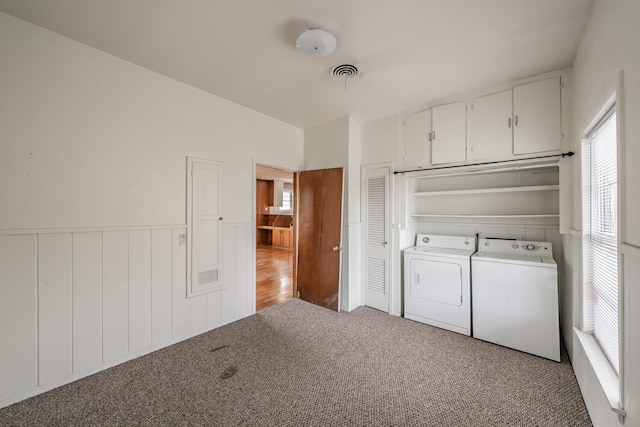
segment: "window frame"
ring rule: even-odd
[[[617,152],[619,143],[618,141],[616,104],[613,104],[592,128],[583,142],[582,150],[583,156],[581,170],[583,232],[582,247],[583,290],[582,301],[583,310],[582,317],[582,331],[593,336],[599,347],[618,377],[622,366],[622,357],[623,349],[622,342],[621,325],[623,321],[621,300],[622,288],[621,278],[620,239],[618,228],[620,204],[619,199],[619,169]],[[591,279],[597,269],[592,258],[593,248],[598,244],[592,236],[602,236],[607,240],[615,240],[615,252],[616,268],[614,280],[617,299],[616,313],[617,317],[615,327],[617,348],[613,349],[605,344],[601,340],[608,337],[600,336],[596,333],[594,306],[597,302],[592,301],[599,299],[593,294],[597,293]],[[604,126],[609,126],[612,118],[615,133],[615,188],[616,192],[615,219],[613,210],[600,210],[606,207],[606,203],[595,203],[598,212],[594,212],[594,196],[597,190],[593,188],[594,157],[593,150],[594,139]],[[592,232],[594,221],[601,227],[602,219],[606,216],[610,217],[607,226],[616,226],[611,231],[602,230],[597,234]],[[604,187],[597,194],[600,200],[606,197]],[[600,247],[606,246],[603,242]],[[612,349],[615,353],[611,354]]]

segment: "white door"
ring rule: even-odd
[[[405,143],[404,162],[405,169],[414,169],[423,168],[431,165],[431,144],[432,112],[430,109],[406,115],[404,121],[404,139]]]
[[[466,101],[462,101],[433,108],[432,123],[432,160],[433,164],[437,164],[457,162],[462,162],[466,160]]]
[[[513,124],[512,115],[513,90],[507,90],[502,92],[480,97],[474,99],[473,110],[473,134],[472,138],[473,150],[473,160],[479,160],[499,158],[505,159],[512,156]]]
[[[520,86],[514,87],[514,154],[526,154],[550,151],[560,150],[562,141],[561,116],[561,99],[560,76]]]
[[[222,288],[221,259],[222,254],[223,192],[223,164],[212,161],[188,158],[188,177],[187,224],[190,240],[187,257],[189,270],[188,277],[187,296],[191,296],[201,294]]]
[[[458,307],[462,305],[462,269],[460,264],[452,262],[436,261],[416,258],[411,260],[410,265],[410,271],[411,273],[409,291],[413,298],[421,299],[436,303],[449,305]]]
[[[389,262],[390,256],[389,233],[389,184],[391,171],[389,167],[364,168],[364,179],[365,183],[364,202],[365,211],[364,226],[365,251],[364,258],[364,274],[365,292],[364,299],[365,305],[387,312],[389,311]]]

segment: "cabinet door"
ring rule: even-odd
[[[292,234],[291,230],[285,230],[284,233],[284,244],[283,246],[288,249],[292,249],[293,248],[292,241]]]
[[[479,160],[497,158],[507,158],[512,157],[513,124],[512,115],[512,89],[501,92],[473,99],[473,131],[472,142],[473,146],[472,151],[474,160]]]
[[[414,169],[424,167],[431,165],[431,138],[432,112],[430,109],[410,114],[405,117],[404,125],[405,137],[405,147],[404,160],[406,169]]]
[[[561,104],[560,77],[552,78],[520,86],[514,87],[514,154],[525,154],[560,150],[562,141],[561,128]]]
[[[274,229],[272,232],[272,245],[277,247],[281,247],[282,245],[282,234],[281,230]]]
[[[438,164],[456,162],[462,162],[466,160],[466,103],[462,101],[433,108],[433,114],[432,155],[432,160],[433,164]]]

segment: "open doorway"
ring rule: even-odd
[[[293,274],[295,246],[294,219],[294,173],[287,171],[256,164],[256,312],[293,298]]]

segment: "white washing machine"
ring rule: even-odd
[[[552,256],[552,245],[546,242],[489,239],[481,238],[478,244],[478,252],[472,256],[472,287],[473,337],[556,361],[560,360],[557,266]]]
[[[475,237],[470,237],[417,234],[416,246],[404,250],[404,317],[413,320],[466,335],[471,334],[470,277],[470,257],[475,251]]]

